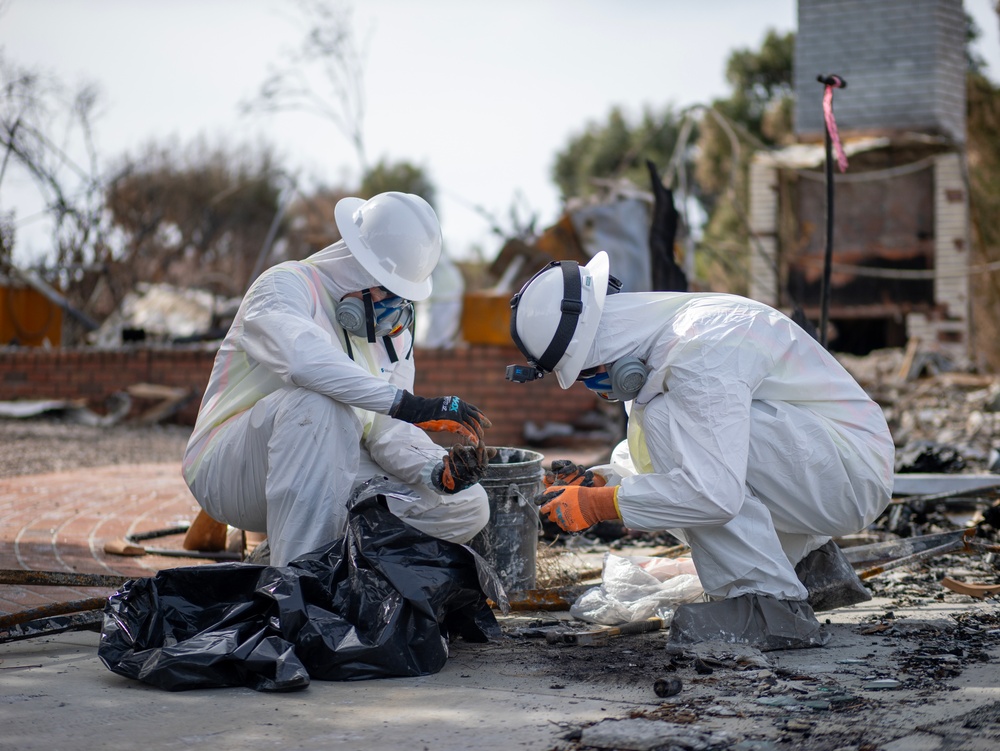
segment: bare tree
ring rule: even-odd
[[[53,226],[52,234],[56,265],[63,269],[104,260],[107,252],[103,229],[103,181],[92,135],[92,124],[99,97],[94,85],[86,85],[73,92],[67,92],[59,82],[34,71],[20,67],[4,58],[0,49],[0,177],[0,184],[11,170],[22,169],[40,193]],[[10,211],[5,218],[4,248],[10,262],[16,217]]]
[[[270,148],[233,145],[222,147],[196,141],[184,149],[150,144],[136,156],[126,156],[121,163],[121,177],[106,192],[106,202],[119,247],[114,273],[119,286],[127,290],[137,281],[162,282],[180,285],[198,284],[208,276],[229,281],[220,292],[235,296],[244,290],[261,249],[261,242],[272,230],[279,211],[279,197],[286,179]]]
[[[297,48],[286,50],[281,64],[269,66],[268,74],[255,96],[240,106],[245,113],[302,111],[317,115],[331,122],[353,146],[362,171],[367,171],[368,167],[364,141],[365,100],[364,95],[364,65],[365,49],[357,43],[353,30],[353,9],[345,3],[328,0],[297,0],[295,17],[291,20],[302,30],[302,39]]]

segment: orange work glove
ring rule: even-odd
[[[388,412],[389,416],[413,424],[426,431],[443,432],[453,432],[471,440],[473,444],[479,445],[484,435],[484,430],[492,426],[491,421],[475,406],[463,401],[456,396],[449,396],[429,398],[418,397],[403,389]]]
[[[592,471],[574,463],[569,460],[552,460],[551,469],[545,472],[543,483],[547,489],[553,486],[580,485],[590,487],[606,485],[605,479],[599,475],[595,475]]]
[[[497,452],[495,448],[480,444],[478,448],[459,444],[452,447],[442,461],[437,464],[432,473],[431,483],[439,491],[448,494],[453,494],[466,489],[479,482],[485,474],[490,460],[496,456]]]
[[[545,491],[539,498],[544,504],[540,509],[540,513],[547,515],[550,520],[566,532],[580,532],[604,520],[620,519],[617,501],[617,493],[619,486],[591,487],[576,485],[555,486]]]

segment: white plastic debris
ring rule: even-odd
[[[587,591],[574,602],[570,609],[571,615],[578,619],[599,624],[613,626],[658,617],[664,620],[664,625],[669,624],[677,605],[700,600],[704,594],[691,558],[670,559],[641,556],[619,556],[607,552],[604,560],[602,584]]]

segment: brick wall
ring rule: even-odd
[[[896,129],[946,133],[960,143],[965,141],[965,21],[962,0],[798,0],[798,27],[795,44],[794,76],[796,133],[803,137],[822,138],[824,127],[821,102],[824,88],[815,78],[821,74],[839,74],[849,85],[834,94],[834,112],[840,130]]]
[[[934,299],[944,310],[943,314],[932,318],[920,313],[910,313],[906,320],[907,336],[919,339],[923,348],[941,352],[953,360],[959,368],[968,363],[971,352],[971,314],[970,310],[968,204],[959,154],[949,153],[936,157],[934,178],[935,248],[934,267],[936,271],[934,283]]]
[[[598,398],[580,385],[562,391],[553,375],[531,384],[514,384],[505,380],[505,367],[513,363],[523,363],[524,358],[516,348],[491,345],[470,345],[452,350],[418,350],[415,355],[417,370],[415,389],[419,395],[455,393],[482,409],[493,423],[488,440],[495,445],[523,445],[523,426],[529,420],[541,425],[547,422],[573,423],[584,413],[594,408]]]
[[[170,421],[192,426],[216,353],[211,347],[193,346],[188,347],[144,347],[97,350],[88,348],[44,350],[28,348],[0,348],[0,401],[52,399],[67,400],[83,399],[92,410],[104,413],[106,398],[136,383],[149,383],[190,389],[196,396]],[[523,425],[530,420],[540,425],[548,421],[571,423],[595,406],[596,398],[582,386],[563,391],[552,376],[533,384],[511,384],[504,379],[505,366],[523,359],[514,347],[472,345],[451,350],[416,350],[417,370],[415,392],[423,396],[456,394],[481,408],[494,423],[488,438],[492,445],[523,445]],[[133,415],[152,405],[138,401],[133,404]]]

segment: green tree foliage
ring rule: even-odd
[[[710,103],[733,127],[740,139],[742,157],[747,157],[752,148],[777,146],[791,142],[793,135],[793,119],[794,93],[792,85],[795,34],[780,35],[770,29],[766,34],[760,50],[738,49],[729,56],[726,68],[726,79],[731,88],[730,96]],[[700,184],[709,195],[722,195],[732,178],[732,139],[716,118],[706,116],[702,121],[699,135],[696,176]]]
[[[985,76],[985,63],[972,46],[980,36],[980,31],[971,16],[967,16],[967,126],[966,159],[968,173],[973,259],[976,264],[991,269],[986,273],[976,273],[969,278],[973,311],[973,348],[985,369],[995,373],[1000,371],[1000,291],[1000,268],[992,268],[992,264],[1000,264],[1000,224],[996,221],[1000,213],[1000,137],[1000,88]]]
[[[742,125],[749,132],[766,143],[775,143],[791,133],[790,111],[787,107],[794,99],[792,68],[795,35],[791,32],[781,35],[769,29],[759,50],[739,49],[730,54],[726,68],[726,79],[732,90],[730,98],[715,103],[730,119]]]
[[[574,136],[563,150],[557,153],[551,173],[564,201],[576,197],[586,197],[601,191],[602,182],[625,179],[640,187],[648,186],[649,178],[646,163],[647,159],[662,167],[670,161],[677,140],[679,128],[679,118],[670,106],[658,112],[647,108],[636,123],[630,122],[623,111],[616,107],[611,110],[605,123],[590,123],[581,134]]]
[[[758,50],[738,49],[729,56],[726,68],[726,79],[732,89],[729,97],[712,102],[711,106],[719,116],[703,116],[700,122],[695,174],[708,216],[698,253],[698,274],[711,288],[746,294],[748,274],[748,255],[745,251],[748,240],[746,208],[748,201],[746,176],[750,157],[755,149],[779,146],[791,142],[793,135],[793,75],[794,33],[781,35],[770,29]]]
[[[696,119],[691,139],[684,146],[696,143],[697,149],[688,148],[674,166],[687,170],[686,160],[694,160],[694,180],[689,181],[688,192],[702,204],[708,216],[699,255],[698,278],[710,288],[746,291],[746,166],[753,149],[786,143],[792,135],[792,60],[795,35],[768,31],[759,50],[742,49],[734,51],[727,62],[726,77],[733,91],[729,97],[711,103],[712,112],[702,107],[679,113],[670,106],[658,111],[647,108],[637,123],[630,122],[620,108],[612,108],[604,122],[591,123],[557,154],[551,173],[563,200],[597,194],[608,181],[626,179],[639,188],[648,186],[647,158],[665,173],[672,160],[686,118]]]
[[[1000,262],[1000,225],[997,220],[1000,215],[1000,137],[1000,88],[980,73],[974,70],[967,75],[967,101],[968,109],[966,154],[968,167],[970,212],[974,257],[979,264],[990,265]],[[1000,268],[994,268],[988,273],[975,274],[970,278],[975,326],[975,350],[981,353],[990,372],[1000,372],[1000,314]]]
[[[415,194],[423,198],[436,210],[436,189],[429,176],[423,168],[406,161],[392,162],[380,160],[376,165],[366,171],[362,179],[358,195],[366,199],[383,192],[396,191]]]

